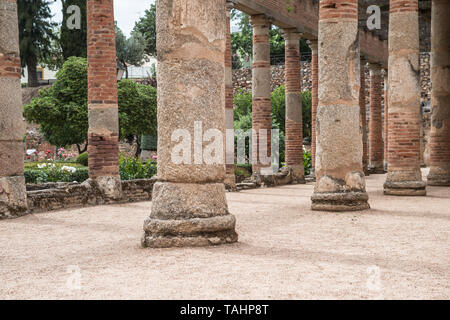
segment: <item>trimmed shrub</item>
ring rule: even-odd
[[[88,154],[89,153],[85,152],[81,154],[77,157],[76,162],[82,165],[87,167],[88,165]]]

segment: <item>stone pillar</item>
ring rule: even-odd
[[[27,209],[27,198],[24,174],[24,147],[23,140],[25,129],[22,113],[21,72],[20,58],[17,7],[16,0],[0,0],[0,115],[0,219],[13,217],[23,215]]]
[[[388,157],[388,172],[386,181],[384,185],[384,193],[390,195],[426,195],[426,185],[423,181],[420,166],[420,98],[421,92],[419,80],[420,76],[418,6],[417,0],[390,0],[389,51],[389,63],[388,78],[389,88],[388,99],[389,103],[388,118],[388,142],[389,146]]]
[[[366,87],[365,67],[367,60],[363,57],[361,57],[360,62],[360,89],[359,96],[360,116],[362,136],[363,146],[363,155],[362,159],[363,171],[367,177],[369,174],[369,164],[368,141],[367,125],[366,102],[366,91],[365,93]]]
[[[312,89],[311,95],[312,93],[311,118],[311,145],[312,163],[311,176],[315,178],[316,149],[317,142],[316,131],[317,124],[316,122],[316,118],[318,103],[318,77],[319,73],[318,50],[318,44],[317,40],[310,40],[309,43],[312,52],[311,65]]]
[[[231,11],[234,5],[232,1],[226,1],[226,32],[227,30],[226,39],[225,62],[225,107],[226,129],[229,130],[234,130],[234,121],[233,98],[232,62],[231,32],[230,21]],[[235,172],[234,159],[234,147],[232,148],[225,148],[226,152],[226,159],[228,159],[226,163],[226,173],[225,184],[227,188],[234,189],[236,188]],[[233,163],[230,163],[232,159]]]
[[[87,0],[87,32],[88,88],[89,132],[88,131],[89,177],[97,182],[107,200],[117,200],[121,198],[121,185],[119,172],[118,159],[119,150],[118,145],[119,128],[118,123],[117,73],[115,38],[114,19],[113,0]]]
[[[302,35],[294,29],[284,29],[283,33],[285,40],[285,84],[286,96],[285,135],[285,141],[286,169],[291,170],[293,175],[294,182],[301,183],[305,183],[303,157],[303,139],[302,106],[301,72],[300,57],[300,39]]]
[[[270,162],[265,161],[261,157],[271,157],[271,130],[272,126],[271,109],[271,99],[270,101],[271,88],[270,51],[269,37],[270,21],[265,15],[252,15],[250,21],[253,28],[253,55],[252,78],[252,129],[255,134],[252,138],[252,167],[254,175],[264,174],[266,172],[272,172]],[[261,138],[267,141],[267,143],[261,142]],[[267,136],[266,140],[262,135]]]
[[[316,184],[312,200],[312,210],[345,211],[363,210],[369,208],[368,196],[365,190],[365,178],[362,166],[362,137],[359,124],[360,116],[359,98],[360,82],[360,56],[358,42],[358,0],[344,0],[339,2],[333,1],[333,6],[329,5],[328,1],[319,1],[319,100],[317,116]]]
[[[387,161],[388,155],[388,109],[389,111],[388,102],[388,71],[386,70],[384,74],[384,170],[387,171],[388,163],[388,159]]]
[[[430,172],[428,176],[428,184],[435,186],[450,186],[450,66],[450,24],[448,21],[450,14],[450,2],[443,0],[433,0],[432,5],[432,48],[431,77],[432,83],[431,112],[432,116],[431,121],[430,144]]]
[[[371,173],[384,173],[384,165],[383,146],[382,113],[381,102],[382,94],[381,90],[382,74],[382,70],[380,65],[375,63],[369,63],[370,77],[370,109],[369,132],[369,148],[370,158],[369,169]]]
[[[144,223],[144,235],[141,242],[144,247],[170,247],[215,245],[236,242],[235,219],[228,210],[224,184],[225,172],[223,148],[223,132],[225,132],[225,76],[224,61],[226,45],[226,16],[225,1],[221,0],[198,1],[182,0],[177,1],[157,0],[157,12],[158,90],[158,181],[154,185],[152,207],[150,217]]]

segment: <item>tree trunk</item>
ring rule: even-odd
[[[32,56],[28,56],[26,60],[28,79],[28,87],[38,87],[39,83],[37,75],[37,60],[36,58]]]
[[[140,157],[141,151],[142,151],[141,148],[141,136],[137,135],[136,138],[136,143],[137,145],[135,157],[137,158]]]

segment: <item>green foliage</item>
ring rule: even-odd
[[[157,91],[154,87],[147,85],[139,84],[133,81],[124,79],[118,82],[118,88],[119,118],[120,137],[123,138],[133,135],[141,136],[142,135],[157,135]]]
[[[285,99],[285,86],[280,86],[271,93],[272,113],[275,120],[278,125],[280,130],[284,133],[285,131],[285,114],[286,110]],[[311,100],[312,98],[310,90],[305,92],[302,92],[302,110],[303,130],[303,134],[304,138],[311,138]]]
[[[135,23],[134,28],[132,32],[132,35],[136,33],[142,34],[145,39],[145,53],[152,56],[156,56],[156,4],[150,4],[150,9],[146,10],[144,17],[141,17],[139,21]]]
[[[28,87],[34,87],[38,86],[38,81],[36,72],[36,68],[38,61],[51,59],[52,53],[52,41],[56,40],[56,36],[54,30],[57,24],[51,21],[52,16],[51,11],[49,6],[52,1],[44,0],[17,0],[18,14],[19,31],[20,47],[20,56],[22,67],[27,66],[28,74]]]
[[[76,161],[77,163],[82,165],[84,166],[88,166],[88,154],[89,153],[85,152],[81,154],[77,157]]]
[[[148,179],[152,177],[156,174],[157,170],[157,164],[155,160],[151,159],[144,163],[138,158],[132,157],[128,158],[121,154],[119,158],[119,166],[120,176],[122,180],[144,179]]]
[[[24,115],[28,122],[38,123],[47,141],[56,146],[64,146],[83,143],[87,140],[88,124],[87,89],[87,62],[85,58],[70,57],[56,75],[57,79],[53,86],[48,89],[41,89],[38,97],[33,99],[30,104],[24,107]],[[130,80],[123,80],[118,83],[119,121],[121,138],[142,134],[156,135],[157,127],[156,106],[157,102],[156,95],[156,89],[147,85],[138,84]]]
[[[62,51],[63,56],[66,61],[70,56],[83,57],[87,57],[87,33],[86,10],[86,0],[62,0],[62,9],[63,19],[62,23],[61,28],[60,40],[59,40]],[[73,14],[67,14],[67,8],[72,5],[75,5],[79,7],[81,12],[81,29],[77,29],[69,30],[67,26],[67,22],[68,18]]]
[[[117,59],[121,65],[126,71],[126,78],[128,78],[128,72],[127,65],[139,66],[146,62],[147,60],[145,56],[146,42],[145,38],[142,34],[137,32],[133,32],[130,38],[127,39],[126,37],[117,25],[115,25],[116,41],[116,51]]]
[[[80,183],[88,179],[88,168],[84,167],[79,167],[73,172],[68,170],[64,170],[62,166],[56,165],[52,165],[45,168],[32,169],[28,168],[25,169],[24,174],[26,182],[27,183],[39,184],[51,182],[72,182],[76,181]]]
[[[63,146],[75,144],[81,144],[87,139],[88,123],[87,100],[87,64],[86,59],[73,57],[68,59],[61,69],[56,74],[57,79],[53,86],[47,89],[41,89],[38,97],[32,100],[30,104],[24,106],[24,115],[27,121],[40,124],[40,128],[47,141],[56,146]]]
[[[251,114],[252,110],[252,95],[251,91],[243,90],[244,89],[239,89],[237,93],[235,94],[233,98],[234,112],[234,118],[236,119],[240,119],[240,117],[246,115]]]
[[[311,171],[312,167],[312,154],[309,152],[303,152],[303,162],[305,171],[305,175],[309,175]]]

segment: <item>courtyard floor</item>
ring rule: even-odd
[[[236,216],[239,242],[232,245],[204,248],[141,249],[140,244],[143,222],[149,214],[151,202],[85,208],[32,215],[13,220],[0,221],[0,299],[265,299],[423,299],[450,299],[450,188],[428,187],[428,197],[395,197],[382,195],[383,175],[371,175],[367,180],[371,211],[344,213],[311,212],[310,199],[314,184],[288,186],[250,190],[227,194],[230,210]]]

